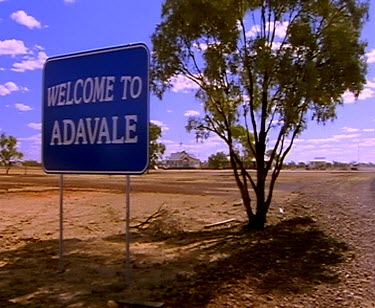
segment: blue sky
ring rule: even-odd
[[[110,0],[0,0],[0,131],[18,138],[20,150],[25,154],[25,158],[40,160],[41,124],[42,68],[47,57],[94,49],[138,42],[143,42],[152,49],[150,37],[159,22],[162,0]],[[365,26],[362,38],[368,42],[367,52],[368,64],[367,85],[357,101],[349,95],[345,95],[345,104],[337,108],[337,119],[323,126],[310,122],[307,129],[297,141],[287,160],[302,161],[306,162],[317,157],[326,157],[326,160],[375,162],[375,37],[373,33],[375,26],[375,9],[373,4],[370,8],[370,20]],[[165,95],[162,101],[151,95],[150,106],[150,119],[161,126],[163,130],[163,141],[167,148],[166,156],[172,152],[184,150],[203,160],[217,151],[227,151],[225,146],[217,137],[212,137],[203,143],[196,143],[193,134],[186,133],[185,126],[189,115],[203,114],[200,104],[194,97],[194,93],[190,83],[182,79],[177,79],[174,88]]]

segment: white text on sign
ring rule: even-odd
[[[53,130],[50,145],[77,145],[81,144],[85,145],[90,144],[90,145],[97,144],[112,144],[135,143],[139,141],[136,132],[137,115],[126,115],[121,119],[117,116],[112,116],[109,124],[107,118],[103,117],[88,118],[80,119],[76,122],[70,119],[65,119],[61,122],[57,121],[54,122]],[[122,134],[118,133],[122,130]]]
[[[102,117],[89,117],[76,120],[71,119],[55,120],[53,125],[50,143],[51,146],[72,145],[115,144],[138,143],[138,137],[136,133],[137,115],[124,115],[120,116],[114,115],[110,118]],[[55,107],[68,106],[91,103],[110,102],[117,100],[114,89],[115,85],[121,86],[121,94],[120,101],[124,101],[130,99],[136,99],[142,95],[142,79],[138,76],[122,76],[116,80],[116,76],[101,76],[99,77],[90,77],[83,79],[78,79],[74,82],[70,81],[52,86],[47,88],[47,107]]]
[[[136,99],[142,95],[142,79],[138,76],[123,76],[117,81],[115,76],[101,76],[99,77],[90,77],[83,79],[79,79],[74,82],[70,81],[52,86],[47,88],[47,101],[48,107],[54,107],[72,105],[77,105],[83,103],[110,102],[115,101],[114,92],[115,94],[114,88],[118,81],[122,89],[121,94],[121,100]]]

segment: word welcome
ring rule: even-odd
[[[121,86],[121,100],[126,100],[129,98],[136,99],[142,95],[142,78],[139,76],[121,76],[118,81],[115,76],[101,76],[99,77],[90,77],[83,79],[79,79],[74,82],[70,81],[58,84],[47,88],[47,106],[51,107],[71,105],[77,105],[83,103],[110,102],[115,101],[115,86]]]

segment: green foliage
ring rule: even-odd
[[[149,148],[150,166],[157,166],[160,162],[160,160],[166,149],[165,145],[159,142],[158,143],[158,139],[162,137],[162,132],[161,127],[153,123],[150,123],[149,132],[150,135],[149,138],[150,139]]]
[[[367,17],[368,2],[352,0],[265,0],[165,0],[162,11],[162,20],[152,36],[153,47],[152,60],[152,91],[161,98],[164,92],[172,86],[173,77],[181,75],[195,83],[199,88],[195,95],[203,104],[205,116],[190,118],[186,128],[196,133],[197,139],[205,139],[213,132],[228,145],[231,165],[250,221],[262,229],[271,200],[274,186],[285,159],[295,140],[307,126],[307,122],[311,119],[324,123],[336,117],[336,107],[343,104],[343,95],[348,91],[358,96],[364,85],[366,70],[365,51],[366,43],[360,40],[362,27]],[[258,169],[255,177],[247,172],[244,162],[243,150],[255,158]],[[256,212],[251,208],[248,187],[252,187],[256,195]],[[265,183],[270,174],[270,181],[268,192]],[[270,133],[276,141],[269,145]],[[271,149],[269,159],[264,156]]]
[[[19,161],[18,160],[23,158],[23,153],[19,152],[17,149],[17,140],[16,138],[12,136],[8,136],[4,133],[3,132],[0,136],[0,162],[4,167],[5,165],[6,174],[8,174],[11,167],[12,163]]]
[[[208,167],[210,168],[219,169],[229,167],[228,155],[223,152],[217,152],[216,154],[212,154],[208,159]]]
[[[284,168],[289,169],[295,169],[297,168],[297,164],[293,161],[289,161],[291,162],[285,164]]]
[[[41,163],[35,160],[27,160],[23,162],[23,166],[30,167],[40,167],[41,165]]]

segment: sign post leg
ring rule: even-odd
[[[125,280],[126,284],[130,285],[132,281],[131,275],[130,254],[130,175],[126,175],[126,231],[125,237],[126,243],[126,253],[125,274]]]
[[[64,255],[63,236],[63,188],[64,184],[63,179],[63,174],[60,174],[60,197],[59,212],[60,210],[59,219],[59,246],[59,259],[58,268],[59,272],[63,272],[64,266],[63,253]]]

